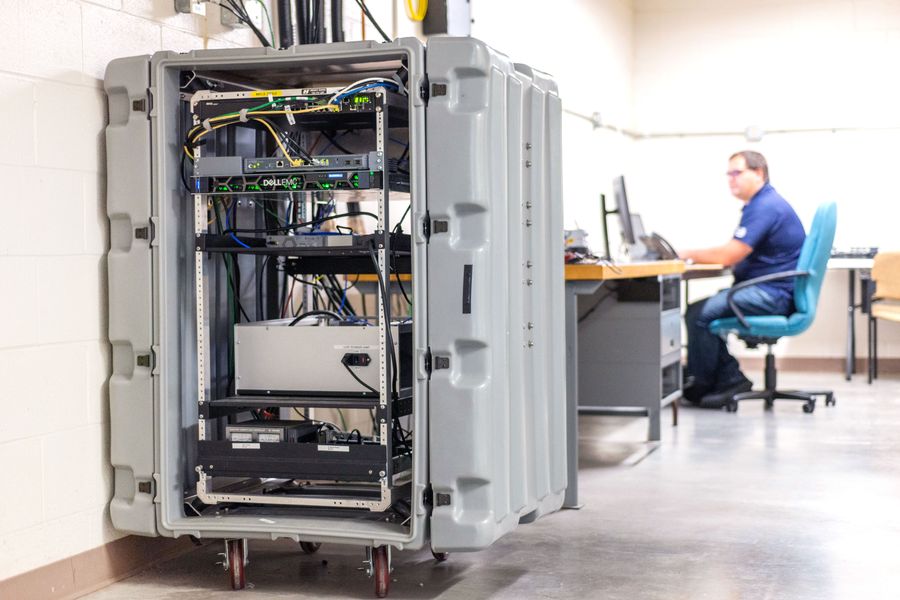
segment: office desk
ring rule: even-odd
[[[731,275],[731,268],[720,264],[692,264],[686,265],[681,279],[685,281],[696,279],[725,276]]]
[[[690,303],[689,288],[689,283],[691,280],[708,278],[731,276],[731,268],[720,264],[690,264],[685,266],[685,271],[682,275],[684,293],[685,307]]]
[[[567,433],[568,485],[564,507],[578,508],[578,412],[594,414],[645,414],[650,420],[648,436],[652,442],[660,438],[660,409],[680,396],[680,278],[685,269],[683,261],[656,261],[615,265],[565,265],[566,288],[565,315],[567,367]],[[624,310],[596,314],[590,323],[592,336],[585,340],[587,347],[597,351],[607,350],[621,357],[632,351],[640,351],[641,359],[629,363],[630,369],[619,369],[613,364],[606,365],[609,374],[600,369],[579,370],[579,297],[589,299],[610,282],[621,282],[634,302],[615,302]],[[610,390],[625,395],[626,387],[632,398],[623,400],[616,396],[609,398],[594,394],[581,399],[579,379],[583,376],[599,383],[590,387],[591,391]],[[667,372],[666,394],[661,393],[660,359],[663,355],[675,366]],[[667,295],[670,299],[665,306],[671,306],[672,282],[674,282],[675,306],[664,311],[660,296]],[[673,313],[668,318],[665,332],[661,322],[664,312]],[[603,366],[602,356],[597,359],[593,366]],[[615,331],[625,331],[625,335],[616,335]],[[624,406],[613,406],[622,401]]]
[[[831,258],[828,263],[827,268],[837,270],[848,270],[847,338],[846,342],[845,377],[847,381],[851,380],[852,376],[856,371],[855,366],[856,351],[855,340],[855,317],[856,309],[860,308],[864,314],[868,314],[873,288],[870,272],[874,262],[874,258]],[[857,304],[855,288],[857,272],[860,280],[860,300]]]

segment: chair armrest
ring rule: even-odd
[[[749,325],[744,314],[735,303],[733,297],[736,292],[742,289],[761,283],[790,278],[810,275],[809,271],[799,271],[795,270],[768,274],[741,282],[733,286],[729,291],[726,298],[729,306],[742,326],[749,329]]]

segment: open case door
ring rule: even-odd
[[[431,38],[425,54],[430,93],[427,110],[427,193],[431,227],[428,260],[429,345],[432,351],[429,412],[429,462],[433,499],[431,526],[432,547],[439,552],[482,549],[523,522],[560,508],[566,487],[565,362],[563,315],[563,239],[560,158],[560,101],[549,77],[512,62],[474,38]]]
[[[109,124],[106,130],[108,183],[107,190],[107,212],[110,224],[110,249],[108,257],[109,301],[109,337],[112,347],[112,374],[109,384],[110,406],[110,459],[114,469],[114,496],[110,505],[111,520],[118,530],[147,535],[158,535],[154,496],[156,492],[154,394],[155,353],[153,348],[152,253],[154,230],[151,221],[151,168],[149,72],[149,55],[115,60],[107,67],[105,89],[109,99]]]

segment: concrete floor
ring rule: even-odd
[[[582,417],[580,478],[583,509],[563,511],[522,527],[481,553],[453,554],[446,563],[437,564],[427,551],[395,553],[391,598],[465,598],[744,599],[900,599],[900,377],[885,376],[870,387],[860,375],[850,384],[841,375],[782,374],[783,386],[836,390],[837,407],[818,406],[814,415],[803,414],[799,403],[783,402],[767,413],[758,401],[744,404],[737,414],[682,408],[679,427],[664,426],[661,447],[634,465],[633,456],[641,451],[646,425],[643,419]],[[120,599],[293,598],[373,598],[373,583],[359,570],[362,550],[325,545],[316,556],[303,555],[292,542],[252,542],[247,574],[252,587],[242,592],[230,592],[224,573],[215,563],[221,544],[211,544],[88,596],[92,600]]]

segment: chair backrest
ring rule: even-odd
[[[874,258],[874,262],[871,274],[872,278],[876,283],[876,288],[875,297],[879,299],[896,300],[900,300],[900,252],[879,252]]]
[[[820,292],[824,279],[836,229],[836,205],[833,201],[820,205],[816,212],[809,232],[802,247],[798,261],[797,269],[809,272],[809,277],[798,277],[795,282],[794,299],[796,311],[791,320],[796,320],[797,313],[804,314],[810,324],[814,317]]]

